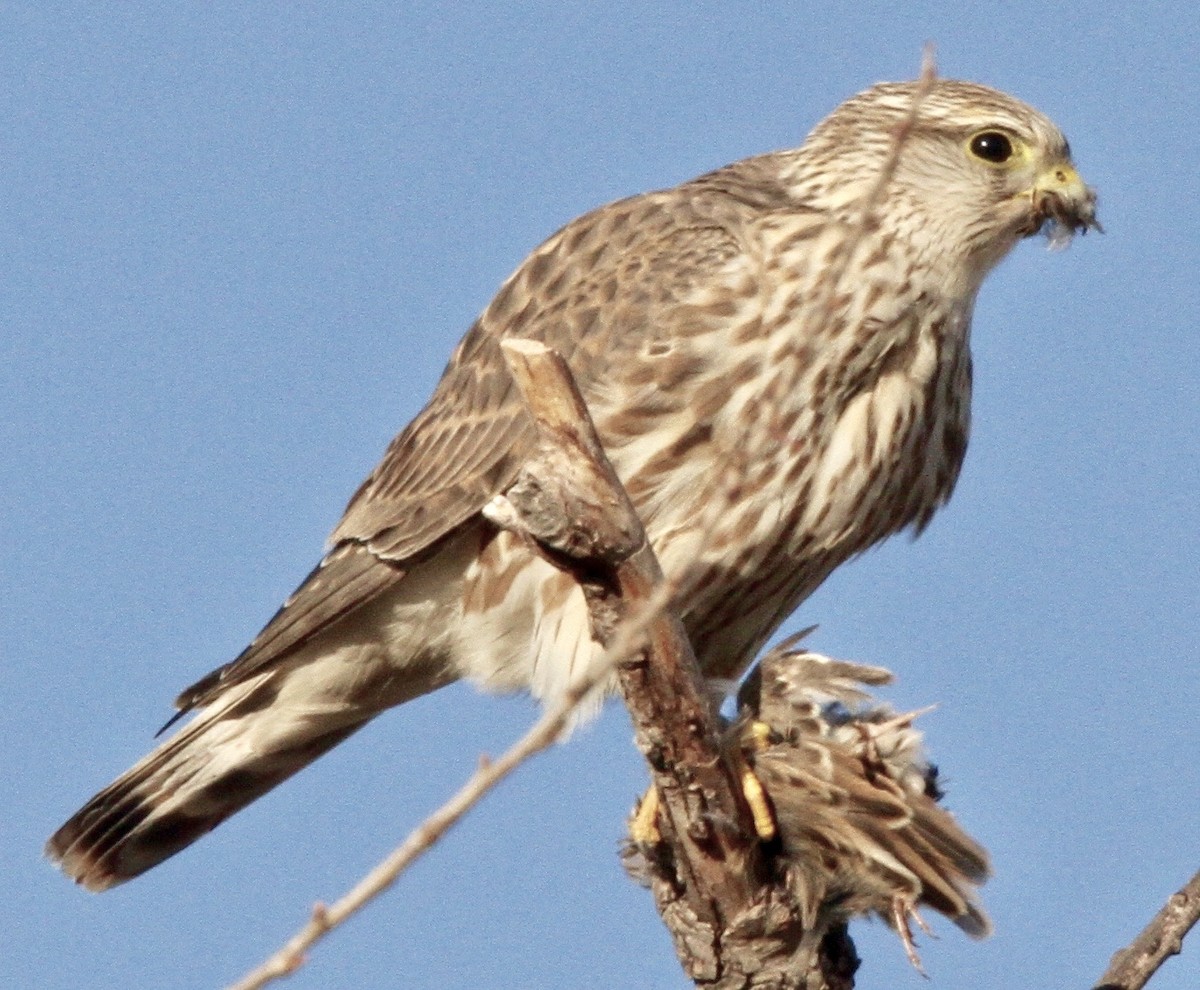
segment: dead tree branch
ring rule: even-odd
[[[1114,954],[1108,968],[1094,990],[1141,990],[1169,956],[1181,953],[1183,940],[1192,927],[1200,920],[1200,870],[1183,887],[1170,897],[1164,906],[1130,945]]]

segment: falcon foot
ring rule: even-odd
[[[762,785],[740,751],[736,748],[731,754],[742,792],[751,813],[756,834],[761,841],[769,842],[777,836],[776,823],[769,799]],[[657,821],[661,803],[657,789],[652,785],[638,802],[630,819],[629,830],[631,840],[637,845],[656,845],[663,840]],[[752,751],[764,749],[770,745],[771,728],[762,722],[752,722],[741,741]]]
[[[739,777],[743,794],[752,814],[756,833],[762,842],[769,842],[777,836],[777,827],[770,801],[761,783],[746,760],[741,748],[734,748],[734,758],[738,766]],[[747,727],[742,738],[742,745],[752,753],[766,749],[771,743],[772,730],[765,722],[753,721]]]

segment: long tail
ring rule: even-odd
[[[137,876],[191,844],[236,812],[286,779],[368,722],[376,711],[346,705],[280,705],[276,670],[236,686],[88,802],[50,838],[45,851],[75,881],[91,891],[102,891]]]

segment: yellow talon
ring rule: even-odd
[[[771,841],[777,833],[775,821],[768,798],[759,780],[749,766],[743,766],[741,772],[741,785],[743,794],[751,811],[756,833],[763,842]]]
[[[733,754],[743,795],[751,812],[756,834],[762,842],[770,842],[778,833],[770,801],[762,785],[740,751],[735,749]],[[663,841],[657,822],[661,804],[657,789],[652,785],[635,808],[629,824],[630,837],[635,844],[654,845]],[[772,730],[765,722],[755,721],[746,725],[742,742],[746,749],[753,752],[765,750],[771,743]]]
[[[656,845],[663,840],[657,822],[660,804],[657,788],[652,785],[636,806],[629,825],[629,830],[632,841],[640,845]]]
[[[769,799],[754,772],[739,751],[738,756],[740,767],[740,780],[743,794],[751,811],[756,833],[761,841],[768,842],[775,838],[778,831]],[[748,752],[761,752],[771,745],[772,730],[768,724],[762,721],[754,720],[745,727],[742,738],[743,749]]]

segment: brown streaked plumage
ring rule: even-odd
[[[977,939],[991,933],[990,923],[976,900],[976,889],[990,874],[987,854],[940,804],[936,770],[924,755],[921,734],[912,725],[919,712],[897,714],[886,706],[870,704],[864,687],[890,683],[892,674],[883,669],[829,659],[791,647],[792,640],[767,653],[740,694],[740,718],[729,731],[734,744],[740,746],[770,800],[779,838],[778,863],[799,906],[806,929],[822,932],[855,916],[877,914],[896,930],[912,963],[920,969],[909,927],[919,905],[932,907]]]
[[[1094,198],[1070,165],[1066,142],[1048,118],[1002,93],[969,83],[937,81],[929,91],[873,214],[863,215],[916,93],[915,83],[880,85],[844,103],[797,149],[747,159],[674,188],[612,203],[569,223],[525,260],[460,343],[426,409],[395,439],[334,530],[330,553],[240,657],[183,692],[177,704],[197,717],[93,799],[51,838],[47,850],[78,883],[100,890],[136,875],[185,846],[387,708],[463,677],[494,689],[523,689],[552,700],[596,655],[581,594],[512,535],[495,531],[480,512],[510,482],[530,449],[530,431],[497,346],[503,336],[539,339],[564,353],[588,402],[606,449],[642,516],[666,573],[696,577],[682,616],[703,667],[714,676],[735,676],[791,610],[841,562],[904,527],[921,529],[952,491],[966,446],[970,382],[968,334],[973,299],[986,273],[1021,238],[1050,223],[1067,232],[1094,226]]]

